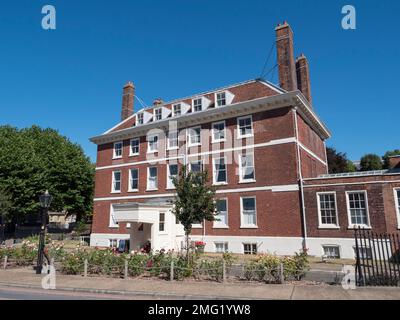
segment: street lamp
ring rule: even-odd
[[[47,190],[46,191],[43,195],[39,196],[39,200],[41,208],[41,226],[39,242],[37,263],[36,274],[41,274],[42,270],[44,253],[46,228],[48,211],[49,208],[52,200],[52,197]]]

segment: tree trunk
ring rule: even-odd
[[[186,259],[188,264],[189,262],[189,252],[190,251],[189,244],[189,235],[190,234],[186,233]]]

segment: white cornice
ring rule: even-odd
[[[190,113],[178,117],[166,119],[138,126],[128,128],[94,137],[89,140],[96,144],[102,144],[120,140],[129,139],[138,136],[146,135],[149,130],[153,129],[157,129],[167,130],[169,122],[175,120],[178,124],[178,128],[183,128],[199,124],[213,122],[217,120],[222,120],[227,118],[245,115],[263,111],[293,106],[297,108],[308,123],[314,128],[321,138],[326,139],[332,136],[327,128],[312,110],[309,104],[300,91],[294,91],[271,96],[265,97],[211,109],[196,113]]]

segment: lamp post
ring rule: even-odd
[[[47,190],[46,191],[43,195],[39,196],[40,205],[41,209],[41,226],[39,242],[37,263],[36,274],[41,274],[42,270],[44,254],[45,242],[46,229],[48,210],[50,206],[52,199],[52,197]]]

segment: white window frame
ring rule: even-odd
[[[191,173],[192,169],[192,164],[194,163],[198,164],[196,163],[200,163],[200,172],[204,170],[204,168],[203,159],[198,159],[196,160],[190,161],[189,164],[189,170]]]
[[[224,200],[226,203],[226,224],[225,224],[220,221],[216,221],[216,219],[213,223],[213,228],[216,229],[228,229],[229,227],[229,216],[228,199],[226,198],[218,198],[220,199],[216,199],[216,206],[218,201]],[[217,214],[216,217],[217,219],[219,216],[219,214]]]
[[[165,211],[161,211],[160,213],[159,211],[159,222],[158,233],[161,234],[166,234],[168,233],[167,226],[167,213]],[[163,224],[163,230],[160,230],[161,222],[161,217],[162,213],[164,217]]]
[[[167,137],[167,150],[175,150],[179,149],[179,132],[177,131],[171,131],[173,132],[168,132]],[[171,148],[170,143],[170,136],[172,133],[176,133],[176,138],[177,144],[176,146],[172,146]]]
[[[253,120],[252,115],[246,115],[248,116],[238,117],[237,120],[237,137],[238,139],[249,138],[254,136],[254,131]],[[243,135],[241,134],[240,125],[240,120],[248,119],[248,117],[251,121],[251,134],[247,134]]]
[[[147,153],[155,153],[159,151],[159,146],[160,138],[158,134],[154,134],[149,136],[148,137],[148,144]],[[152,142],[153,143],[155,142],[151,141],[154,137],[157,137],[156,148],[157,149],[153,150],[150,147]]]
[[[135,139],[131,139],[130,142],[130,156],[138,156],[140,153],[140,138],[133,138]],[[132,150],[132,142],[134,141],[138,141],[138,152],[136,153],[135,154]]]
[[[369,213],[368,196],[367,191],[365,190],[354,190],[350,191],[346,191],[346,201],[348,220],[348,228],[351,229],[359,227],[367,229],[371,229],[371,222]],[[349,197],[350,194],[354,194],[357,193],[363,193],[365,194],[366,214],[368,222],[368,225],[362,224],[353,224],[351,220],[350,204]]]
[[[155,108],[153,112],[153,115],[154,121],[158,121],[162,120],[163,116],[162,112],[162,108]],[[160,117],[160,119],[157,119],[158,114]],[[159,115],[158,113],[159,110]]]
[[[167,185],[166,189],[175,189],[175,186],[173,184],[170,173],[170,166],[173,165],[177,166],[178,171],[177,172],[177,177],[179,174],[179,168],[178,164],[177,164],[171,163],[173,164],[167,164]]]
[[[201,97],[196,97],[198,98],[193,98],[192,101],[192,112],[195,113],[203,111],[203,98]],[[195,110],[195,101],[197,101],[200,100],[201,104],[200,103],[201,109],[199,110]]]
[[[129,179],[128,192],[138,192],[139,189],[139,168],[132,168],[130,169],[129,170]],[[138,187],[135,189],[133,189],[131,188],[132,176],[131,174],[133,170],[136,170],[137,172],[137,185]]]
[[[342,254],[340,245],[334,244],[324,244],[322,245],[323,255],[326,256],[328,257],[326,258],[337,259],[341,259]],[[325,248],[337,248],[338,250],[339,257],[335,257],[335,258],[328,256],[325,254]]]
[[[177,117],[182,115],[182,104],[180,103],[175,103],[177,104],[173,104],[172,107],[172,111],[173,117]],[[175,110],[175,106],[179,106],[179,110],[180,110],[179,114],[177,115]]]
[[[224,253],[229,252],[229,243],[226,241],[215,241],[214,244],[215,249],[215,253]],[[217,245],[223,245],[223,247],[224,247],[222,252],[218,251],[217,249]]]
[[[245,242],[243,243],[242,244],[243,254],[247,254],[245,252],[244,246],[245,248],[245,245],[251,245],[252,249],[253,249],[254,244],[256,247],[256,251],[255,253],[251,253],[247,255],[257,255],[258,253],[258,243],[254,242]],[[254,251],[252,250],[251,250],[252,252]]]
[[[112,204],[110,204],[109,223],[109,228],[119,228],[119,223],[115,221],[114,216],[114,208]]]
[[[116,171],[112,171],[112,180],[111,193],[121,193],[122,189],[122,171],[120,170],[114,170]],[[119,183],[120,189],[118,190],[115,189],[115,184],[117,181],[115,179],[115,173],[119,173],[120,174],[120,178]]]
[[[113,238],[111,239],[110,237],[109,242],[109,248],[118,249],[119,245],[119,240],[117,238]],[[114,242],[114,240],[116,244],[115,248],[113,245],[112,247],[112,242]]]
[[[212,140],[211,138],[212,142],[213,143],[226,142],[226,121],[224,120],[222,121],[220,121],[212,123]],[[224,138],[222,139],[215,139],[215,131],[214,126],[217,125],[221,124],[222,122],[224,126],[223,133],[224,131]]]
[[[325,192],[317,192],[316,194],[317,198],[318,218],[319,225],[318,228],[321,229],[340,229],[339,218],[338,212],[337,201],[336,192],[334,191],[329,191]],[[322,221],[322,217],[320,201],[320,195],[328,195],[330,194],[334,196],[335,205],[336,223],[337,224],[323,224]]]
[[[255,163],[254,156],[254,152],[249,152],[245,153],[239,154],[239,183],[249,183],[256,182]],[[252,156],[253,160],[253,176],[255,176],[251,179],[243,179],[243,175],[242,160],[242,156],[244,155],[248,155]]]
[[[254,229],[258,228],[257,223],[257,201],[256,196],[243,196],[241,197],[240,198],[240,228],[247,229]],[[243,204],[243,199],[247,199],[249,198],[253,198],[255,203],[255,224],[244,224]]]
[[[188,128],[188,132],[187,139],[189,148],[190,147],[200,146],[201,144],[201,130],[202,132],[201,126],[196,126],[194,127]],[[200,129],[199,136],[199,142],[193,143],[192,144],[191,137],[191,132],[192,132],[197,129]]]
[[[113,159],[121,159],[123,156],[123,141],[117,141],[119,142],[114,142],[113,147]],[[117,155],[116,152],[116,146],[120,144],[121,146],[121,155]]]
[[[218,108],[223,107],[227,105],[228,105],[228,99],[227,95],[228,96],[226,91],[219,91],[221,92],[216,92],[215,95],[215,107]],[[218,104],[219,98],[218,100],[218,95],[220,94],[224,94],[225,96],[224,101],[225,99],[225,104],[221,105]]]
[[[393,191],[394,189],[395,206],[396,213],[398,225],[398,229],[400,229],[400,201],[397,195],[397,192],[400,192],[400,188],[394,188]]]
[[[136,116],[136,125],[143,125],[144,123],[144,113],[142,112],[143,113],[138,113]],[[141,119],[141,124],[139,120],[139,119]]]
[[[154,191],[158,190],[158,167],[156,166],[150,166],[148,167],[147,168],[147,191]],[[157,175],[156,176],[156,187],[154,188],[150,188],[150,170],[151,168],[155,168],[156,170]]]
[[[228,157],[225,156],[221,157],[213,158],[212,161],[213,169],[212,167],[213,177],[213,185],[227,185],[228,183],[228,173],[227,158]],[[216,178],[217,178],[216,164],[217,160],[221,160],[219,159],[224,159],[225,171],[225,177],[226,179],[227,180],[218,182]]]
[[[193,223],[192,225],[192,229],[202,229],[203,227],[203,223]]]

